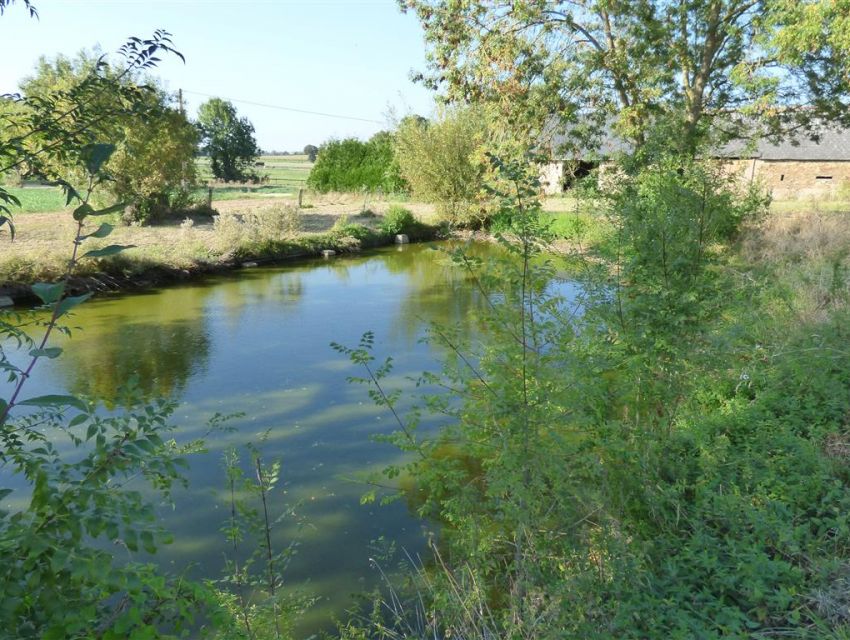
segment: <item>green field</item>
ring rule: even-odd
[[[198,173],[198,182],[203,185],[209,184],[213,189],[213,200],[230,200],[256,197],[260,198],[291,195],[295,195],[299,188],[304,187],[312,165],[308,160],[306,155],[276,156],[260,156],[258,162],[264,166],[256,166],[255,171],[262,180],[260,184],[225,184],[213,182],[213,177],[210,169],[209,158],[201,157],[197,159]],[[196,196],[206,197],[207,187],[197,189]]]
[[[200,200],[207,196],[208,183],[213,189],[213,201],[252,198],[262,198],[295,195],[300,187],[304,186],[312,165],[304,154],[292,156],[261,156],[258,161],[264,165],[256,167],[256,171],[263,180],[260,184],[226,184],[213,182],[208,158],[203,157],[197,158],[199,187],[192,193]],[[33,184],[22,187],[6,187],[7,192],[19,199],[21,203],[21,209],[12,208],[14,213],[36,213],[58,211],[64,209],[65,199],[60,189]]]
[[[307,160],[307,155],[275,156],[260,156],[257,162],[263,165],[255,167],[255,171],[263,181],[265,186],[297,188],[303,186],[312,167],[312,163]],[[208,157],[201,157],[197,159],[199,181],[203,183],[213,180]]]
[[[13,214],[17,212],[34,213],[57,211],[62,210],[65,206],[65,197],[61,190],[55,187],[33,186],[22,187],[6,188],[6,191],[20,200],[21,208],[11,207]]]

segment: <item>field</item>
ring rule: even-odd
[[[13,215],[16,213],[39,213],[60,211],[64,209],[65,201],[64,195],[59,188],[52,187],[48,187],[37,185],[28,186],[22,187],[6,188],[8,192],[19,199],[21,204],[21,209],[11,207]]]
[[[266,155],[259,158],[255,171],[261,180],[261,184],[224,184],[215,181],[211,172],[209,158],[203,157],[197,159],[198,175],[198,183],[209,186],[198,189],[197,194],[206,195],[207,188],[213,187],[213,200],[224,200],[259,197],[278,197],[282,195],[297,194],[298,189],[304,187],[312,165],[305,155],[276,156]]]
[[[199,199],[206,199],[210,186],[213,190],[213,201],[244,199],[295,197],[299,188],[304,186],[312,165],[305,154],[290,156],[261,156],[258,162],[264,165],[256,167],[256,171],[261,180],[259,184],[240,184],[215,182],[212,178],[208,158],[197,158],[197,169],[199,186],[193,193]],[[6,189],[21,201],[20,213],[39,213],[59,211],[64,208],[64,196],[58,188],[44,186],[37,184],[28,184],[22,187],[14,187]]]

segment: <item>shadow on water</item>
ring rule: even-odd
[[[328,346],[331,341],[355,345],[364,331],[375,332],[377,357],[394,356],[393,386],[414,391],[406,377],[437,369],[444,354],[421,340],[430,322],[456,327],[463,337],[476,334],[476,318],[485,301],[464,272],[450,266],[445,254],[426,245],[412,245],[326,261],[313,260],[213,277],[193,285],[93,301],[81,307],[71,323],[82,328],[63,344],[66,354],[39,367],[29,390],[32,394],[68,391],[89,395],[109,408],[116,403],[118,384],[134,374],[147,397],[171,396],[179,403],[174,418],[177,439],[187,441],[205,434],[208,419],[216,412],[245,414],[229,423],[232,430],[209,437],[209,452],[192,457],[188,490],[174,494],[175,505],[161,508],[163,524],[174,533],[175,543],[162,549],[156,561],[178,570],[190,565],[190,576],[214,578],[220,576],[227,547],[220,530],[228,515],[222,454],[229,446],[242,447],[266,434],[262,457],[282,460],[282,484],[272,496],[272,508],[281,513],[283,502],[294,505],[305,526],[284,520],[274,531],[274,543],[279,550],[294,540],[300,545],[285,575],[290,586],[301,585],[321,598],[298,633],[326,629],[333,615],[341,615],[351,593],[373,587],[377,580],[369,564],[370,542],[382,536],[413,552],[424,548],[423,527],[400,501],[386,507],[358,503],[367,487],[352,479],[399,460],[400,453],[389,445],[372,442],[368,436],[393,430],[389,416],[372,405],[364,388],[345,383],[347,376],[361,374]],[[422,427],[426,432],[439,429],[439,421],[429,420]],[[497,249],[479,246],[473,250],[484,257]],[[402,410],[412,404],[413,393],[403,395]]]

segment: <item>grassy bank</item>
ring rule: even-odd
[[[297,210],[286,200],[230,200],[216,204],[218,216],[198,215],[151,226],[122,226],[117,214],[109,221],[116,227],[108,239],[87,241],[92,249],[109,244],[133,245],[119,255],[105,258],[83,260],[77,269],[78,287],[99,289],[132,288],[208,272],[237,267],[245,262],[282,260],[288,257],[317,255],[328,248],[342,254],[393,242],[392,236],[382,230],[384,214],[393,203],[386,201],[373,202],[365,211],[359,196],[339,194],[305,202],[307,208]],[[61,213],[34,213],[17,217],[17,234],[13,243],[5,237],[6,246],[0,255],[0,284],[7,293],[22,295],[33,282],[57,280],[63,275],[71,250],[75,224],[69,212]],[[423,223],[410,233],[414,241],[432,238],[437,229]],[[422,205],[410,205],[421,219],[428,219],[430,209]],[[104,219],[90,222],[93,231]]]

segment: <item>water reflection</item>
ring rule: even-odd
[[[71,339],[63,341],[64,354],[52,364],[52,372],[66,390],[96,399],[110,409],[118,400],[120,385],[132,377],[136,379],[140,391],[145,398],[180,395],[191,376],[203,370],[208,360],[210,341],[203,314],[199,313],[209,293],[207,289],[181,288],[148,295],[135,296],[83,305],[72,319],[73,324],[84,329],[73,331]]]
[[[367,489],[350,479],[399,460],[399,452],[389,445],[372,442],[368,436],[394,428],[384,412],[372,406],[363,388],[346,384],[346,376],[359,374],[327,345],[332,341],[355,345],[364,331],[375,331],[377,357],[393,356],[395,366],[390,386],[414,389],[407,377],[438,368],[442,354],[420,340],[431,322],[454,326],[462,339],[476,333],[476,318],[485,301],[464,272],[450,266],[444,253],[419,245],[323,261],[307,261],[274,268],[249,269],[196,284],[149,293],[94,301],[82,306],[72,322],[84,328],[63,344],[67,352],[55,361],[40,363],[29,391],[32,395],[70,390],[94,396],[108,406],[115,403],[117,384],[135,374],[147,395],[172,395],[180,403],[174,418],[178,440],[189,440],[204,434],[207,419],[216,412],[245,414],[231,422],[233,432],[218,434],[209,441],[209,453],[192,458],[187,491],[174,493],[175,506],[162,508],[163,523],[174,533],[175,544],[163,549],[156,560],[180,570],[190,564],[195,577],[219,577],[226,545],[219,530],[227,517],[222,452],[229,446],[242,446],[268,431],[263,458],[283,461],[283,484],[277,500],[300,504],[298,511],[310,525],[302,529],[284,521],[274,531],[274,545],[280,550],[295,539],[301,545],[287,572],[290,585],[307,584],[321,599],[302,632],[315,631],[350,603],[349,593],[370,587],[375,577],[368,562],[370,541],[383,536],[414,552],[423,546],[422,524],[410,516],[401,501],[387,507],[361,506],[358,499]],[[436,419],[423,423],[424,431],[440,428]],[[399,404],[402,411],[414,401],[407,393]],[[484,256],[497,250],[485,245],[474,250]]]

